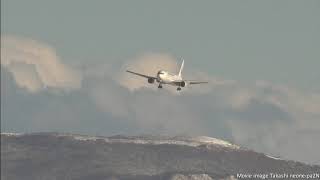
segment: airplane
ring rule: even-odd
[[[183,59],[178,73],[179,74],[172,74],[168,72],[163,70],[159,70],[156,75],[157,76],[151,76],[142,74],[128,70],[126,70],[126,72],[131,73],[135,75],[143,77],[148,79],[148,83],[153,84],[155,81],[159,83],[158,88],[162,88],[162,85],[165,84],[176,86],[177,86],[177,91],[181,91],[181,87],[186,87],[187,84],[191,85],[195,84],[199,84],[208,83],[207,81],[202,81],[188,80],[184,80],[182,77],[182,72],[184,65],[184,61]]]

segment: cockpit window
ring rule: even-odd
[[[164,74],[164,72],[163,71],[159,71],[158,74],[159,75],[160,74]]]

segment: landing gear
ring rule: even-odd
[[[158,88],[162,88],[162,86],[163,85],[159,84]]]
[[[177,91],[181,91],[181,87],[179,87],[178,86]]]

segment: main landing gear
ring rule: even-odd
[[[179,87],[178,86],[177,91],[181,91],[181,87]]]
[[[159,84],[158,88],[162,88],[162,86],[163,85]]]

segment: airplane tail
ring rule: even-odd
[[[181,75],[184,65],[184,59],[182,59],[182,61],[179,72],[178,76],[181,77]]]

